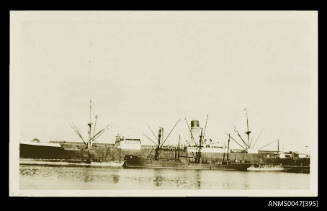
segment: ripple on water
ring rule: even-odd
[[[122,169],[100,168],[70,167],[26,166],[28,165],[20,165],[20,185],[21,189],[112,189],[216,189],[220,190],[225,189],[241,189],[245,190],[254,189],[310,189],[310,174],[301,174],[274,172],[258,172],[216,171],[182,170],[162,169]]]

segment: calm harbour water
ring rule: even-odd
[[[274,172],[249,172],[227,171],[183,170],[157,169],[127,169],[76,167],[57,167],[26,165],[20,165],[20,189],[55,189],[68,190],[76,189],[83,190],[127,189],[219,189],[242,189],[246,190],[251,189],[310,189],[310,174],[305,174]]]

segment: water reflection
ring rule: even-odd
[[[153,180],[156,187],[158,187],[162,185],[163,181],[163,176],[162,178],[160,170],[156,169],[154,171],[154,180]]]
[[[34,166],[26,166],[22,165],[20,168],[20,184],[23,189],[150,189],[154,188],[163,189],[233,189],[237,190],[256,189],[308,189],[310,186],[310,174],[277,173],[262,173],[227,171],[212,171],[190,170],[154,169],[124,169],[69,167],[60,168],[58,167]]]
[[[113,181],[116,185],[119,181],[119,175],[113,175],[112,177],[113,179]]]
[[[199,190],[201,187],[201,179],[200,170],[196,170],[195,173],[196,171],[196,177],[195,175],[197,187]]]
[[[155,187],[171,187],[171,186],[179,188],[187,188],[193,187],[191,188],[201,189],[201,171],[199,170],[190,171],[176,170],[153,169],[153,178],[152,180]]]
[[[242,181],[243,187],[243,189],[247,190],[248,188],[249,190],[249,186],[248,179],[249,181],[248,174],[243,174],[242,177],[243,183]]]
[[[26,169],[20,169],[20,174],[26,176],[30,176],[37,175],[38,174],[38,170],[37,169],[33,169],[32,167],[32,169],[28,168]]]
[[[94,181],[94,179],[92,173],[92,168],[83,168],[82,177],[83,175],[83,181],[87,183]]]

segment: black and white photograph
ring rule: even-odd
[[[318,195],[318,11],[112,11],[41,11],[10,11],[10,108],[9,191],[11,196],[192,196],[246,196],[313,197]]]

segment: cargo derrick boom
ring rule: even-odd
[[[155,144],[155,148],[153,148],[150,152],[147,157],[149,157],[154,149],[155,151],[154,160],[159,160],[160,156],[160,151],[167,140],[177,125],[180,121],[181,120],[178,120],[168,134],[164,139],[164,128],[162,127],[159,128],[158,133],[157,139],[157,143],[152,139],[146,135],[143,135],[146,137],[153,143]],[[152,133],[154,137],[155,135],[152,129],[148,126],[149,129]]]
[[[92,100],[90,100],[90,112],[89,114],[90,120],[88,124],[89,129],[88,130],[88,140],[84,139],[77,127],[73,124],[71,126],[72,128],[75,132],[80,138],[83,142],[88,150],[90,150],[91,149],[93,144],[98,137],[99,137],[108,129],[109,125],[102,129],[97,132],[96,131],[96,122],[98,118],[97,114],[95,117],[95,122],[93,125],[92,118]],[[92,132],[92,124],[93,126],[93,135]]]

